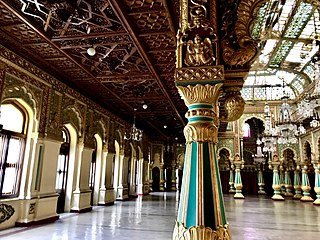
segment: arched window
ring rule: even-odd
[[[243,137],[251,137],[251,132],[250,125],[247,123],[245,123],[243,127]]]
[[[20,182],[21,174],[21,170],[23,158],[26,134],[26,124],[27,120],[26,115],[22,109],[17,105],[13,103],[1,105],[1,115],[0,124],[4,127],[0,133],[0,198],[7,198],[14,197],[18,196],[18,191]]]

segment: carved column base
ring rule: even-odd
[[[231,189],[230,188],[229,193],[235,193],[237,191],[235,189]]]
[[[320,206],[320,198],[318,198],[312,203],[315,205]],[[319,197],[320,197],[320,196],[319,195]]]
[[[294,200],[300,200],[302,197],[301,193],[296,193],[293,197]]]
[[[183,225],[176,222],[175,228],[173,234],[173,240],[225,240],[231,240],[231,238],[228,227],[227,225],[223,227],[218,225],[217,230],[212,230],[211,228],[203,226],[194,226],[187,229]]]
[[[244,199],[245,198],[241,192],[239,192],[234,195],[234,199]]]
[[[266,195],[266,194],[265,190],[259,190],[258,193],[260,195]]]
[[[279,193],[278,195],[276,194],[272,196],[272,199],[278,201],[284,201],[285,200]]]
[[[303,196],[300,200],[300,201],[305,202],[312,202],[315,200],[309,196]]]
[[[281,188],[280,185],[273,185],[274,193],[274,195],[272,197],[273,200],[280,201],[284,201],[285,199],[281,196],[280,191]]]

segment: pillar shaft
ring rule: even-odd
[[[308,175],[307,170],[305,168],[307,167],[305,166],[302,170],[302,184],[301,188],[303,191],[303,196],[300,200],[304,202],[313,202],[314,200],[310,197],[310,193],[309,193],[311,189]]]
[[[301,191],[301,179],[299,174],[299,170],[295,170],[294,175],[294,182],[295,196],[294,194],[293,199],[300,200],[302,198]]]
[[[274,195],[272,197],[273,200],[284,200],[284,199],[281,195],[280,189],[281,190],[280,182],[280,178],[278,169],[280,164],[280,162],[276,160],[271,162],[273,169],[273,180],[272,187],[274,190]]]
[[[235,193],[236,190],[234,186],[234,170],[232,169],[230,169],[229,183],[230,189],[229,188],[229,193]]]
[[[258,194],[263,195],[267,194],[266,193],[264,189],[265,184],[264,181],[263,172],[260,168],[260,165],[259,167],[258,174],[257,179],[258,177],[258,183],[259,189]]]
[[[316,196],[317,198],[313,203],[313,204],[318,205],[320,205],[320,163],[318,163],[316,167],[315,165],[315,184],[314,191],[316,192]]]
[[[216,113],[212,103],[216,103],[217,94],[219,91],[221,84],[215,85],[200,85],[184,87],[178,87],[182,96],[189,100],[190,93],[194,93],[194,95],[199,102],[195,103],[186,100],[189,110],[186,115],[189,121],[184,131],[187,142],[186,146],[186,150],[180,202],[176,225],[173,235],[173,240],[186,239],[212,240],[218,238],[223,240],[230,239],[230,236],[226,219],[223,198],[216,152],[216,146],[218,129],[215,123]]]

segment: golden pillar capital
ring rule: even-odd
[[[185,116],[188,118],[188,123],[184,130],[184,132],[187,143],[192,142],[210,142],[217,143],[218,127],[218,107],[217,102],[220,94],[220,90],[222,83],[217,84],[213,85],[205,84],[207,85],[196,84],[198,85],[177,86],[180,94],[184,100],[189,109]]]

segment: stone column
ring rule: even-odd
[[[231,239],[225,214],[223,198],[216,152],[217,135],[218,135],[217,119],[218,109],[217,101],[220,93],[221,83],[203,85],[198,84],[195,86],[180,86],[177,84],[179,91],[189,109],[186,115],[188,119],[188,123],[184,130],[186,141],[186,152],[179,208],[175,229],[173,235],[173,240],[186,239],[203,239],[201,240],[220,239],[224,240]]]
[[[314,200],[310,197],[310,193],[309,193],[311,189],[308,174],[308,167],[306,164],[302,169],[302,183],[301,188],[303,192],[303,196],[300,200],[300,201],[307,202],[313,202]]]
[[[280,192],[281,188],[280,183],[280,179],[278,169],[280,165],[280,162],[277,156],[274,156],[272,162],[271,160],[271,164],[273,171],[273,180],[272,187],[274,191],[274,195],[272,197],[273,200],[278,200],[282,201],[285,199],[281,196]]]
[[[295,196],[294,194],[293,199],[298,200],[300,200],[302,198],[301,191],[301,179],[299,173],[300,173],[299,166],[297,166],[297,168],[294,172],[294,182]]]
[[[284,181],[285,191],[284,195],[288,197],[292,197],[293,195],[291,191],[292,187],[292,184],[290,176],[290,172],[286,169],[284,173]]]
[[[244,199],[244,197],[242,193],[242,186],[243,188],[241,177],[241,169],[243,166],[243,160],[242,162],[238,154],[236,154],[235,158],[233,164],[234,162],[235,168],[235,180],[234,184],[236,191],[235,195],[234,196],[235,199]]]
[[[236,191],[235,187],[234,186],[234,173],[233,164],[232,167],[230,169],[229,183],[230,189],[229,188],[229,193],[235,193]]]

